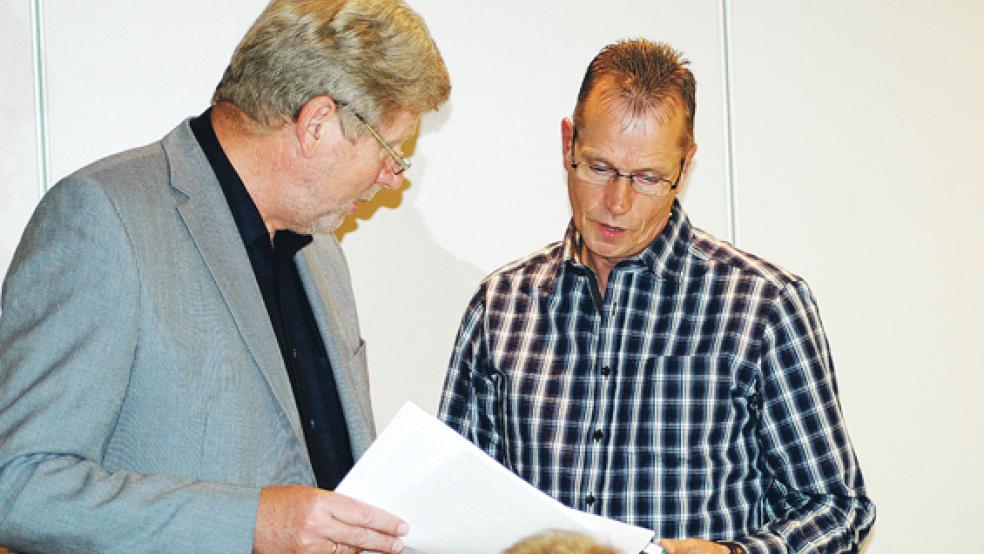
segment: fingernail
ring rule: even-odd
[[[397,529],[397,535],[400,536],[404,536],[408,533],[409,529],[409,527],[407,523],[403,522],[401,523],[400,523]]]
[[[401,541],[397,539],[397,540],[394,541],[393,547],[394,551],[398,552],[402,552],[404,545]]]

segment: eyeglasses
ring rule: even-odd
[[[646,171],[634,173],[623,173],[618,169],[609,165],[603,161],[571,162],[570,165],[578,179],[595,186],[606,186],[623,177],[629,179],[635,191],[640,194],[648,196],[659,197],[665,196],[672,190],[677,188],[684,168],[685,158],[681,158],[679,173],[675,180],[671,181],[652,172]],[[571,151],[573,158],[574,139],[572,139]]]
[[[336,104],[346,109],[361,122],[389,156],[386,162],[389,170],[395,175],[399,175],[411,167],[411,161],[407,158],[403,156],[385,141],[376,129],[360,114],[351,108],[344,102],[336,101]]]

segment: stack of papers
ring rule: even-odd
[[[492,554],[501,552],[526,537],[549,530],[568,530],[588,535],[620,552],[637,554],[646,549],[654,535],[652,531],[568,508],[519,478],[444,424],[408,401],[337,488],[339,492],[384,509],[407,521],[411,530],[403,539],[408,553],[427,554]]]

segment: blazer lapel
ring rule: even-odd
[[[233,318],[243,340],[282,409],[306,454],[306,445],[288,375],[259,288],[253,275],[250,262],[220,186],[186,121],[166,137],[163,143],[170,165],[172,186],[186,197],[177,201],[177,208],[205,262]]]
[[[349,431],[353,454],[356,459],[368,448],[375,436],[375,427],[370,404],[369,386],[364,351],[354,352],[352,348],[362,348],[358,329],[347,328],[340,317],[342,310],[336,297],[348,288],[348,276],[331,267],[328,259],[317,259],[317,240],[300,252],[297,258],[297,266],[331,363],[333,374]],[[333,283],[331,279],[346,279],[346,283]],[[312,271],[312,266],[317,267],[320,271]]]

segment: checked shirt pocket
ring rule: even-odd
[[[650,459],[669,470],[673,468],[698,470],[721,464],[733,449],[742,447],[748,441],[754,440],[757,396],[750,385],[742,383],[744,375],[734,357],[722,355],[697,355],[693,356],[660,356],[642,360],[639,381],[626,388],[641,390],[640,412],[634,422],[635,440],[627,440],[624,444],[637,444],[639,459]]]

